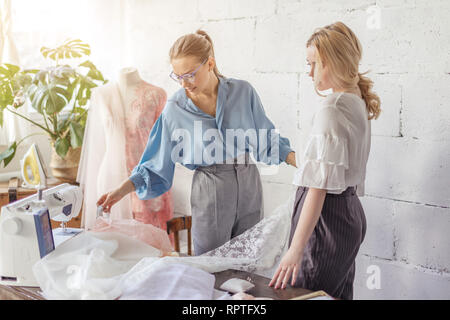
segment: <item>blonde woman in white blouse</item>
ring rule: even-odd
[[[373,84],[371,80],[359,73],[358,67],[362,52],[360,42],[352,31],[341,21],[316,30],[307,42],[307,60],[312,69],[309,74],[314,82],[316,92],[332,89],[333,93],[325,97],[322,105],[318,106],[313,121],[313,128],[303,158],[297,161],[299,168],[293,181],[298,186],[292,219],[289,249],[282,259],[269,285],[278,288],[284,288],[289,284],[313,290],[323,290],[334,297],[342,299],[352,299],[355,270],[355,258],[366,233],[366,221],[363,209],[358,197],[364,195],[364,186],[366,167],[370,149],[371,129],[370,120],[378,117],[380,113],[380,99],[371,89]]]

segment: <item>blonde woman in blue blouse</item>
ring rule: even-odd
[[[299,166],[294,181],[298,186],[291,224],[291,230],[288,251],[283,257],[269,285],[278,288],[285,288],[289,284],[313,290],[323,290],[334,297],[344,299],[353,299],[353,284],[355,273],[355,259],[366,232],[366,222],[365,215],[358,196],[364,195],[364,184],[371,139],[371,129],[370,120],[378,117],[380,113],[380,98],[371,90],[373,82],[359,72],[358,67],[362,52],[360,42],[352,31],[341,21],[316,30],[306,43],[307,61],[311,68],[309,75],[314,82],[316,92],[332,89],[332,93],[327,96],[314,115],[312,132],[302,160],[297,162]]]
[[[248,159],[251,153],[257,161],[278,165],[285,162],[295,167],[295,153],[290,147],[289,139],[277,135],[274,125],[266,115],[256,90],[247,81],[224,77],[219,72],[215,62],[213,45],[209,36],[204,31],[200,30],[193,34],[188,34],[181,37],[174,43],[169,53],[173,71],[169,76],[182,86],[167,102],[161,115],[154,124],[145,150],[138,165],[134,169],[130,177],[114,190],[100,197],[97,203],[105,212],[109,212],[112,206],[129,193],[135,191],[141,200],[154,198],[169,190],[172,185],[176,161],[191,170],[195,170],[193,178],[191,195],[192,231],[195,255],[199,255],[216,248],[253,226],[262,219],[262,188],[258,168]]]

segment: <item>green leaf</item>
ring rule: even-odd
[[[31,85],[32,81],[32,77],[28,74],[24,72],[20,72],[15,74],[12,80],[13,80],[13,86],[15,89],[15,91],[18,91],[22,89],[22,88],[26,88]]]
[[[51,114],[58,113],[69,103],[69,99],[67,97],[67,93],[65,89],[59,86],[51,85],[45,88],[44,95],[44,100],[41,102],[44,106],[46,114]]]
[[[35,74],[41,70],[38,69],[26,69],[22,71],[25,73],[30,73]]]
[[[87,60],[86,61],[78,65],[81,66],[86,67],[90,69],[96,69],[95,65],[91,62],[91,61]]]
[[[66,155],[69,149],[70,145],[69,141],[65,138],[57,138],[56,142],[55,143],[55,150],[58,155],[62,158],[64,158]]]
[[[73,148],[81,147],[83,139],[84,132],[84,128],[79,124],[75,122],[71,122],[70,125],[70,136],[72,149]]]
[[[64,59],[78,58],[84,55],[90,55],[90,46],[78,39],[74,40],[69,40],[65,41],[62,45],[52,49],[46,47],[42,47],[41,50],[42,55],[46,58],[49,58],[55,60],[60,59]]]
[[[95,80],[101,81],[105,81],[104,80],[103,76],[101,72],[97,70],[90,70],[87,75],[89,77]]]
[[[5,63],[1,66],[0,67],[0,74],[1,74],[8,78],[12,78],[20,69],[21,68],[15,65]]]
[[[41,114],[43,114],[43,109],[44,105],[42,102],[45,97],[45,86],[41,86],[33,85],[29,88],[28,92],[31,102],[33,108]]]
[[[51,52],[49,55],[49,58],[53,59],[51,60],[56,60],[58,55],[58,53],[56,50],[55,52]]]
[[[2,66],[0,66],[0,74],[1,74],[7,77],[9,74],[8,70],[4,67]]]
[[[40,83],[44,85],[46,85],[48,84],[47,80],[48,76],[48,71],[46,70],[42,70],[36,73],[34,78],[33,83],[37,84]]]
[[[89,73],[88,71],[87,77],[89,77],[93,79],[93,80],[104,81],[106,81],[105,80],[102,74],[91,61],[88,60],[78,65],[84,67],[89,68]]]
[[[0,108],[3,109],[10,105],[13,105],[14,99],[18,93],[21,89],[22,83],[27,85],[29,81],[24,74],[19,72],[20,71],[20,67],[10,64],[2,64],[0,67]]]
[[[45,57],[43,58],[47,58],[49,53],[50,53],[51,49],[50,49],[47,47],[42,47],[40,50],[41,54]]]
[[[19,73],[20,67],[18,66],[6,63],[4,64],[8,69],[9,73],[11,77],[15,75],[18,71]]]
[[[0,154],[0,164],[3,160],[4,163],[4,167],[6,167],[14,157],[16,152],[17,147],[17,143],[15,141],[10,147]]]

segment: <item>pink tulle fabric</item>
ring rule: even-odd
[[[127,112],[125,119],[126,141],[126,149],[127,169],[130,176],[134,167],[138,164],[146,146],[151,129],[162,111],[166,102],[166,94],[162,89],[142,81],[135,91],[136,98],[131,105],[129,112]],[[166,222],[173,217],[173,209],[171,193],[170,190],[157,198],[146,200],[140,200],[134,192],[131,194],[132,208],[134,219],[144,223],[149,223],[166,231]]]
[[[98,218],[96,221],[92,231],[97,232],[117,232],[139,240],[160,250],[164,253],[172,252],[173,250],[169,237],[165,231],[150,224],[142,223],[133,219],[127,219],[109,220],[105,218]]]

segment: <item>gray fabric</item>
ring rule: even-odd
[[[195,255],[199,255],[216,248],[258,223],[263,218],[262,199],[262,187],[259,173],[256,164],[217,164],[205,167],[200,167],[195,170],[192,184],[191,199],[192,225],[192,233]]]
[[[354,188],[350,187],[340,194],[327,194],[324,203],[318,222],[305,248],[300,270],[294,286],[312,290],[323,290],[335,298],[348,299],[353,299],[353,285],[355,274],[355,259],[366,232],[366,220],[363,208]],[[294,235],[307,193],[310,188],[298,187],[292,219],[289,247]]]

